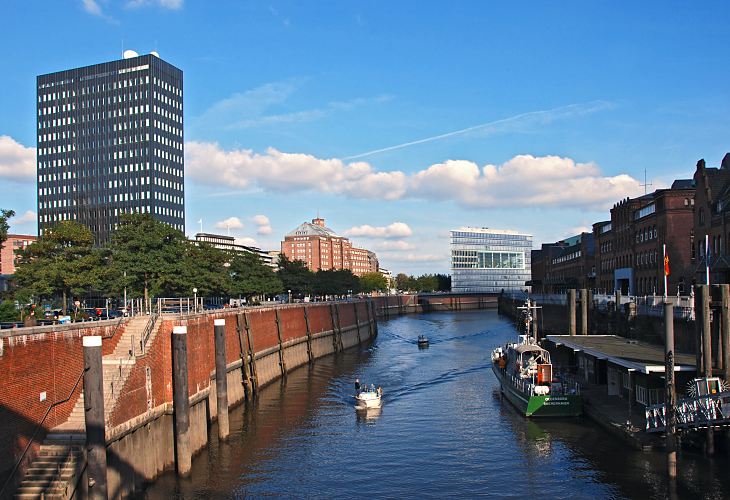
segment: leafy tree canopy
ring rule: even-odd
[[[362,291],[367,292],[378,291],[382,291],[387,289],[388,285],[386,278],[380,273],[378,272],[364,273],[360,278],[360,286]]]
[[[4,243],[7,239],[9,229],[9,225],[8,220],[14,216],[15,212],[11,210],[0,209],[0,249],[2,249]]]
[[[92,291],[99,291],[106,275],[102,252],[93,247],[93,235],[86,227],[75,221],[63,221],[53,228],[45,232],[43,236],[23,250],[19,252],[19,262],[14,279],[20,289],[18,294],[41,299],[49,299],[60,294],[63,295],[63,307],[65,312],[68,296],[76,296]]]

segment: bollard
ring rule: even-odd
[[[671,480],[676,479],[677,471],[676,432],[676,416],[675,412],[676,398],[674,375],[674,319],[673,304],[665,302],[664,306],[665,348],[665,387],[666,427],[665,434],[666,438],[667,466],[668,475]]]
[[[226,351],[225,319],[214,319],[214,326],[215,355],[216,383],[217,409],[218,423],[218,433],[219,439],[226,439],[229,434],[228,400],[227,387],[227,374]]]
[[[568,331],[569,335],[574,336],[576,335],[576,289],[569,289],[567,297],[568,307],[567,306],[568,314]]]
[[[588,296],[587,289],[580,289],[581,314],[581,335],[588,335]]]
[[[187,326],[174,326],[172,337],[173,392],[174,420],[176,465],[177,475],[184,477],[191,473],[191,454],[189,424],[188,367],[187,358]]]
[[[107,470],[103,382],[102,351],[102,336],[85,336],[82,341],[83,347],[84,369],[83,382],[87,455],[88,497],[94,499],[104,499],[108,498],[107,487]]]

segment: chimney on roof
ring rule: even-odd
[[[314,224],[323,227],[325,227],[325,220],[322,218],[316,217],[318,218],[313,219],[312,222]]]
[[[723,159],[721,165],[721,169],[730,169],[730,153],[726,153],[726,154]]]

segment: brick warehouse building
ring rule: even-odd
[[[730,283],[730,253],[727,246],[730,241],[730,152],[724,156],[720,168],[707,168],[704,160],[699,160],[697,164],[694,179],[696,188],[694,222],[694,242],[695,260],[694,277],[697,283],[706,284],[706,268],[705,235],[709,236],[710,252],[709,266],[710,270],[710,283]]]
[[[620,289],[624,294],[641,295],[664,294],[663,244],[666,243],[670,262],[670,275],[668,279],[668,294],[687,293],[694,277],[695,265],[693,259],[693,213],[695,194],[694,183],[690,180],[675,180],[670,189],[661,189],[637,198],[627,198],[615,204],[611,211],[611,220],[593,224],[596,253],[596,286],[599,291],[612,292]]]
[[[539,261],[532,264],[533,274],[532,278],[533,290],[543,293],[561,293],[571,288],[578,289],[585,288],[594,290],[596,283],[594,237],[592,233],[585,232],[555,243],[545,244],[538,250],[533,251],[533,256],[537,256]]]
[[[348,269],[358,276],[371,272],[378,272],[379,267],[376,254],[368,250],[354,247],[348,238],[338,235],[331,229],[325,226],[325,220],[320,218],[314,218],[311,223],[305,222],[286,235],[281,244],[281,251],[289,260],[299,260],[305,262],[311,271],[338,269]]]

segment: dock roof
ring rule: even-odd
[[[631,370],[639,371],[643,373],[661,373],[665,372],[664,347],[612,335],[591,335],[583,336],[555,335],[548,335],[546,338],[557,346],[563,345],[577,352],[584,352],[599,359],[603,359]],[[695,371],[695,356],[693,355],[675,352],[675,371]]]

